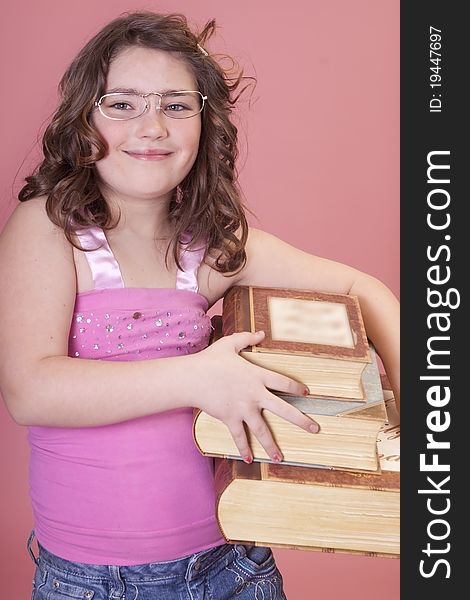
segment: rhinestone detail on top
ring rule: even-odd
[[[121,357],[127,360],[134,359],[142,360],[157,357],[189,354],[200,351],[207,346],[211,332],[210,319],[203,310],[190,304],[173,311],[163,310],[134,309],[97,311],[96,307],[91,311],[86,311],[82,306],[80,312],[74,313],[69,340],[69,355],[79,358],[103,358],[111,360]]]

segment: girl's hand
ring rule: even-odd
[[[306,386],[290,378],[253,364],[238,354],[246,346],[255,345],[263,340],[264,332],[251,333],[243,332],[223,337],[193,357],[205,362],[197,365],[197,372],[204,385],[195,384],[196,395],[195,406],[226,424],[243,459],[248,464],[253,458],[244,426],[244,422],[256,437],[272,460],[278,462],[282,460],[282,455],[262,414],[262,409],[267,410],[312,433],[318,432],[319,428],[318,424],[300,411],[270,392],[267,388],[299,396],[305,395]]]

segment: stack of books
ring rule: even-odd
[[[321,425],[319,434],[310,434],[267,411],[263,415],[284,457],[281,464],[272,464],[256,438],[247,430],[255,462],[249,466],[242,462],[228,429],[223,423],[201,411],[196,412],[193,431],[195,442],[201,453],[216,458],[217,515],[220,527],[227,541],[296,548],[397,556],[399,552],[399,442],[398,419],[387,380],[380,374],[374,349],[367,339],[357,298],[350,295],[275,288],[246,287],[236,286],[225,296],[221,319],[213,320],[222,326],[215,329],[213,339],[239,331],[265,331],[265,339],[258,345],[244,349],[240,354],[254,363],[296,379],[309,387],[309,397],[296,397],[278,393],[280,397],[311,417]]]
[[[400,446],[399,427],[393,397],[387,403],[389,421],[379,434],[378,442],[380,470],[376,472],[286,466],[282,464],[256,463],[248,465],[239,460],[217,459],[215,475],[217,506],[217,516],[222,533],[228,542],[240,542],[258,545],[330,552],[357,553],[371,556],[398,557],[400,553]]]

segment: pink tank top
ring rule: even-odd
[[[65,559],[77,562],[99,564],[130,565],[173,560],[225,542],[216,523],[212,461],[200,455],[192,439],[193,408],[183,408],[107,426],[80,428],[30,427],[30,487],[37,539],[47,550]],[[93,228],[79,233],[82,247],[96,250],[85,253],[93,275],[94,290],[77,294],[69,341],[69,357],[119,361],[154,359],[198,352],[207,346],[210,333],[210,320],[206,313],[209,301],[198,293],[196,274],[204,249],[188,252],[182,244],[181,261],[183,269],[177,273],[177,289],[155,288],[125,288],[119,268],[101,228]]]

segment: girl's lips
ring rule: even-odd
[[[150,161],[154,161],[163,160],[167,158],[171,155],[171,152],[163,151],[125,151],[126,154],[134,158],[139,160]]]

